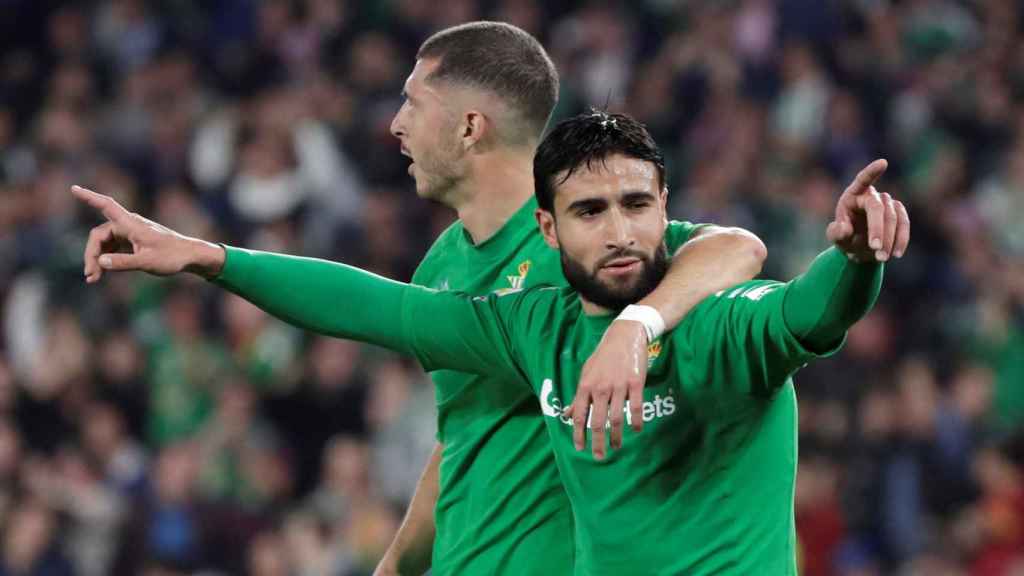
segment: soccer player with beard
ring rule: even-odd
[[[404,91],[406,100],[391,125],[404,153],[413,160],[410,169],[418,194],[456,209],[460,219],[435,242],[414,276],[413,284],[461,291],[473,295],[508,292],[542,284],[564,285],[557,254],[545,245],[534,218],[532,158],[557,97],[558,77],[542,46],[528,34],[504,23],[476,22],[441,31],[423,43]],[[402,526],[377,574],[422,573],[432,564],[433,574],[564,574],[572,571],[574,546],[572,514],[557,472],[536,398],[502,369],[478,374],[445,370],[434,371],[438,410],[438,445],[422,477]],[[756,237],[739,230],[671,223],[663,232],[675,258],[660,287],[645,298],[671,328],[704,296],[758,273],[765,249]],[[95,283],[105,269],[98,259],[105,245],[120,237],[132,240],[135,255],[110,254],[109,270],[139,269],[157,273],[173,273],[186,269],[214,275],[225,258],[222,248],[181,237],[124,210],[107,198],[78,188],[74,194],[100,209],[111,220],[92,232],[86,252],[86,278]],[[225,282],[244,295],[251,289],[262,298],[268,289],[300,309],[276,310],[289,320],[322,333],[335,334],[352,317],[352,306],[369,313],[387,292],[358,294],[336,283],[335,269],[325,263],[284,259],[282,266],[261,267],[259,273]],[[648,342],[641,323],[617,322],[594,354],[580,388],[590,394],[579,402],[603,404],[598,413],[611,416],[611,445],[621,442],[623,420],[618,417],[628,395],[634,398],[633,428],[639,430],[644,422],[640,410]],[[598,456],[605,454],[605,420],[595,417],[593,449]],[[362,338],[394,346],[391,336]],[[376,331],[390,324],[373,322],[365,328]]]
[[[664,162],[644,127],[626,116],[593,113],[561,123],[541,142],[534,163],[538,223],[545,242],[558,249],[570,288],[536,287],[480,297],[393,282],[342,264],[198,244],[180,266],[216,276],[215,281],[278,316],[319,331],[362,340],[416,355],[427,369],[451,369],[500,376],[480,383],[529,389],[540,401],[550,442],[576,520],[576,575],[796,574],[793,502],[797,455],[796,402],[791,376],[808,361],[834,352],[842,344],[846,330],[872,307],[881,287],[883,261],[903,254],[909,241],[909,219],[903,205],[872,186],[887,166],[881,159],[866,167],[840,198],[827,236],[835,245],[818,256],[805,274],[787,283],[760,280],[742,282],[701,301],[675,329],[659,334],[654,310],[635,306],[657,285],[667,267]],[[585,361],[607,331],[625,318],[639,318],[650,336],[647,383],[641,400],[610,415],[633,425],[638,418],[647,423],[641,433],[628,429],[620,447],[603,460],[579,451],[582,428],[577,408],[565,409],[563,400],[574,396]],[[137,241],[158,250],[183,242],[168,233],[138,231]],[[298,280],[287,286],[260,281],[286,272]],[[113,204],[78,192],[79,196],[113,215]],[[602,403],[595,402],[591,416],[596,420]],[[339,309],[337,314],[313,314],[316,310]]]

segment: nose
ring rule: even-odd
[[[618,208],[614,208],[609,211],[609,225],[608,236],[606,242],[606,248],[613,250],[619,250],[632,247],[635,243],[630,220]]]
[[[405,135],[405,131],[403,127],[402,118],[405,107],[404,102],[399,110],[394,116],[390,125],[390,133],[397,138],[401,139]]]

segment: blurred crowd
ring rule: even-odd
[[[508,0],[220,0],[200,3],[183,0],[0,0],[0,576],[247,574],[256,576],[368,574],[391,539],[434,441],[433,389],[418,365],[379,349],[302,333],[198,279],[111,275],[87,288],[82,279],[81,250],[94,218],[75,205],[67,190],[74,182],[114,196],[124,205],[185,234],[248,247],[342,260],[403,281],[452,214],[417,199],[389,126],[419,43],[437,29],[482,17],[512,22],[541,38],[562,74],[558,119],[593,105],[630,113],[647,123],[669,158],[671,217],[745,227],[761,235],[770,249],[765,275],[788,280],[826,246],[824,231],[838,194],[859,168],[878,156],[891,161],[881,187],[908,204],[914,229],[908,256],[890,266],[880,306],[850,332],[844,351],[799,373],[801,455],[795,504],[803,575],[1024,575],[1024,5],[1010,0],[650,0],[631,2]]]

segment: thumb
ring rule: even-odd
[[[141,268],[141,263],[137,254],[110,253],[101,255],[98,260],[101,267],[106,270],[118,271],[137,270]]]
[[[847,222],[837,220],[831,222],[827,227],[826,234],[827,240],[833,243],[845,240],[848,238],[852,230],[852,226],[849,226]]]

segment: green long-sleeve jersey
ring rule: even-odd
[[[537,576],[572,573],[575,544],[572,512],[556,467],[536,396],[516,381],[502,382],[508,376],[503,372],[474,373],[451,370],[432,371],[438,410],[438,439],[443,443],[431,570],[435,576],[471,574]],[[414,285],[461,291],[474,296],[509,292],[539,285],[565,285],[557,252],[545,244],[533,217],[537,204],[532,197],[495,234],[483,242],[474,243],[459,221],[447,229],[431,247],[413,277]],[[289,260],[285,267],[274,266],[246,272],[241,280],[235,257],[220,282],[240,281],[234,286],[243,296],[272,290],[279,301],[275,311],[288,320],[316,331],[329,333],[340,324],[349,324],[354,338],[374,337],[371,331],[394,326],[398,319],[373,303],[387,301],[387,293],[336,284],[335,269],[310,260]],[[671,253],[684,244],[697,227],[686,222],[669,222],[664,239]],[[376,343],[394,348],[402,344],[382,333]]]
[[[821,255],[805,275],[789,283],[749,281],[702,301],[677,328],[652,343],[642,411],[645,427],[639,434],[627,428],[622,446],[602,462],[573,448],[571,424],[562,411],[574,396],[582,366],[614,317],[584,315],[577,295],[568,288],[542,287],[482,297],[399,284],[340,264],[230,249],[220,283],[277,315],[317,331],[372,342],[417,356],[427,369],[445,368],[491,375],[487,381],[522,387],[538,397],[559,473],[572,506],[576,527],[576,574],[795,574],[795,536],[792,505],[796,468],[796,405],[791,375],[807,361],[837,348],[844,330],[872,306],[881,283],[881,265],[856,265],[832,248]],[[267,278],[321,278],[316,284],[268,285]]]
[[[436,506],[432,573],[436,575],[469,574],[536,576],[572,573],[574,552],[573,521],[569,502],[560,481],[536,396],[526,387],[502,380],[502,373],[472,373],[441,369],[432,372],[438,416],[438,438],[444,445],[439,473],[439,491]],[[442,233],[423,259],[411,283],[432,288],[461,291],[474,296],[501,294],[540,285],[565,285],[557,252],[545,244],[534,219],[537,202],[531,197],[495,234],[483,242],[474,243],[459,220]],[[666,244],[671,253],[685,243],[696,226],[685,222],[671,222],[666,229]]]

